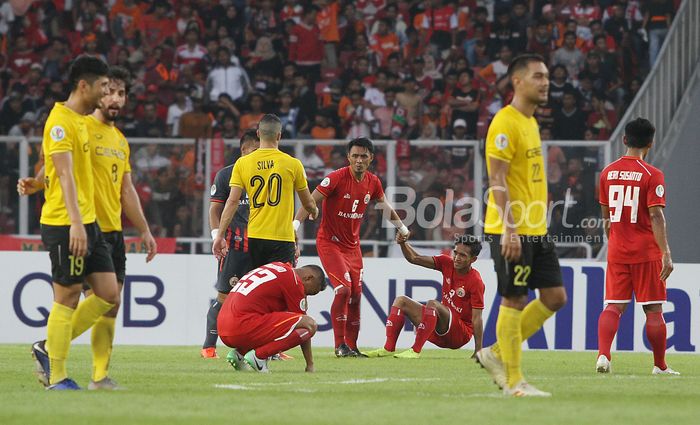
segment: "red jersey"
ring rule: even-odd
[[[472,267],[467,274],[459,274],[455,272],[453,260],[450,255],[443,255],[433,256],[435,268],[443,274],[442,297],[441,303],[450,309],[453,315],[455,315],[471,329],[472,327],[472,309],[484,309],[484,296],[485,286],[479,272]]]
[[[324,239],[339,243],[348,248],[355,248],[359,242],[360,223],[370,200],[381,199],[385,196],[379,178],[370,172],[366,172],[362,181],[356,181],[349,166],[330,173],[320,184],[316,189],[325,196],[322,206],[323,210],[321,224],[317,235],[317,239]]]
[[[266,314],[276,312],[306,313],[307,305],[305,291],[302,283],[298,281],[292,267],[286,263],[274,262],[255,269],[244,275],[232,289],[222,307],[227,313],[236,316],[251,314]]]
[[[659,260],[663,256],[657,244],[652,231],[649,208],[653,206],[665,206],[665,191],[664,176],[661,171],[640,159],[636,157],[624,156],[609,165],[600,174],[600,203],[610,208],[610,232],[608,246],[608,262],[632,264]]]

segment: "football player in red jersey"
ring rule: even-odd
[[[362,291],[362,277],[363,269],[362,254],[359,241],[360,224],[370,200],[376,200],[377,206],[390,216],[390,221],[398,230],[401,235],[407,236],[409,232],[393,208],[386,202],[381,182],[378,177],[367,170],[374,158],[374,146],[369,138],[361,137],[349,141],[347,148],[347,155],[350,165],[330,173],[313,192],[312,196],[316,202],[323,202],[323,214],[317,237],[317,248],[320,259],[334,289],[335,294],[331,309],[332,322],[335,344],[335,353],[337,357],[355,357],[362,356],[357,347],[357,341],[360,325],[360,303]],[[309,214],[304,210],[299,210],[294,221],[295,231]]]
[[[300,345],[306,362],[306,372],[313,372],[314,368],[310,340],[317,330],[317,325],[313,318],[306,315],[308,295],[315,295],[324,290],[326,285],[325,275],[321,267],[312,264],[296,269],[286,263],[274,262],[255,269],[244,275],[232,289],[221,308],[217,321],[218,334],[224,344],[235,349],[229,360],[236,370],[251,368],[259,372],[268,372],[267,362],[269,357]]]
[[[631,301],[633,292],[637,303],[641,304],[646,315],[646,335],[652,347],[654,361],[653,374],[679,375],[665,363],[666,339],[666,327],[662,311],[662,303],[666,301],[666,281],[673,269],[670,249],[667,240],[666,220],[663,211],[665,204],[665,191],[664,174],[658,169],[645,162],[644,158],[652,146],[655,132],[654,126],[646,119],[638,118],[625,125],[624,143],[628,146],[626,154],[606,167],[600,175],[600,201],[608,243],[605,301],[606,305],[599,318],[598,329],[599,354],[595,369],[601,373],[610,373],[611,345],[619,326],[620,317]]]
[[[483,334],[482,312],[484,307],[484,293],[485,287],[478,271],[471,267],[481,250],[481,243],[475,236],[463,235],[456,238],[452,255],[424,256],[418,254],[406,241],[406,237],[397,234],[397,241],[400,245],[404,256],[410,263],[439,271],[443,274],[442,297],[441,301],[431,300],[424,305],[406,296],[400,296],[395,299],[386,323],[386,342],[383,348],[367,352],[368,357],[378,357],[393,356],[397,358],[419,358],[423,345],[428,341],[442,348],[458,349],[464,346],[474,335],[475,353],[482,348]],[[405,321],[406,316],[417,329],[415,341],[412,348],[394,355],[396,343]]]

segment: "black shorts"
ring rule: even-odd
[[[126,255],[123,232],[119,231],[115,231],[113,232],[103,232],[102,235],[109,248],[117,279],[118,282],[123,284],[125,277]],[[90,288],[87,282],[83,282],[83,290],[89,290]]]
[[[498,293],[502,296],[516,296],[527,295],[529,289],[558,287],[563,285],[559,262],[555,250],[555,245],[550,235],[536,236],[520,236],[522,245],[522,254],[519,262],[506,262],[501,253],[501,235],[486,235],[489,241],[491,252],[498,281]]]
[[[95,223],[85,224],[87,236],[87,256],[75,258],[69,251],[70,226],[61,226],[41,225],[41,231],[42,241],[50,256],[53,282],[66,286],[82,283],[88,275],[98,272],[111,272],[115,271],[109,248],[98,225]]]
[[[240,278],[251,270],[251,258],[248,252],[229,250],[225,258],[219,261],[216,286],[217,291],[221,293],[229,293],[233,285],[232,278]]]
[[[295,243],[293,242],[249,238],[248,243],[251,260],[251,269],[253,269],[272,262],[279,262],[288,263],[293,265],[295,262]]]

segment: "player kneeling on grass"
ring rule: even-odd
[[[439,271],[443,274],[442,301],[430,300],[425,306],[406,296],[397,297],[392,306],[386,325],[386,342],[385,347],[365,353],[370,357],[383,357],[392,355],[397,358],[419,358],[424,344],[429,341],[441,348],[460,349],[474,336],[475,342],[475,353],[482,348],[483,330],[482,313],[484,306],[484,286],[480,274],[472,266],[481,250],[481,243],[476,237],[465,235],[456,238],[452,255],[420,256],[407,242],[407,238],[398,234],[397,241],[400,245],[404,256],[410,263]],[[407,316],[417,329],[415,342],[412,348],[399,354],[394,354],[396,343]]]
[[[259,372],[268,372],[268,357],[300,345],[306,362],[306,372],[313,372],[314,367],[311,349],[311,337],[316,333],[317,325],[312,318],[306,315],[308,295],[315,295],[324,290],[326,286],[325,274],[319,266],[309,265],[299,268],[294,268],[287,263],[274,262],[255,269],[243,276],[230,292],[221,308],[218,318],[218,334],[224,344],[233,348],[227,359],[236,370],[252,369]]]

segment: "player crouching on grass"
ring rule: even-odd
[[[300,346],[306,362],[306,372],[313,372],[314,368],[310,341],[317,329],[317,325],[313,318],[306,315],[308,295],[316,295],[327,287],[325,275],[320,266],[309,265],[296,269],[286,263],[274,262],[255,269],[242,277],[232,289],[221,308],[218,318],[218,334],[224,344],[233,348],[233,356],[229,356],[228,360],[236,370],[252,369],[259,372],[268,372],[268,358],[278,353]]]
[[[386,325],[386,342],[383,348],[364,353],[370,357],[384,357],[392,355],[397,358],[418,358],[425,343],[429,341],[441,348],[460,349],[474,336],[475,344],[475,353],[482,348],[483,334],[482,312],[484,307],[484,293],[485,287],[478,271],[471,267],[481,250],[481,243],[475,236],[463,235],[456,238],[452,255],[424,256],[418,254],[407,242],[407,237],[397,233],[396,240],[400,245],[404,256],[410,263],[441,272],[443,276],[442,301],[430,300],[425,306],[406,296],[397,297],[392,306]],[[415,341],[412,348],[401,353],[394,354],[397,340],[407,317],[417,329]]]

